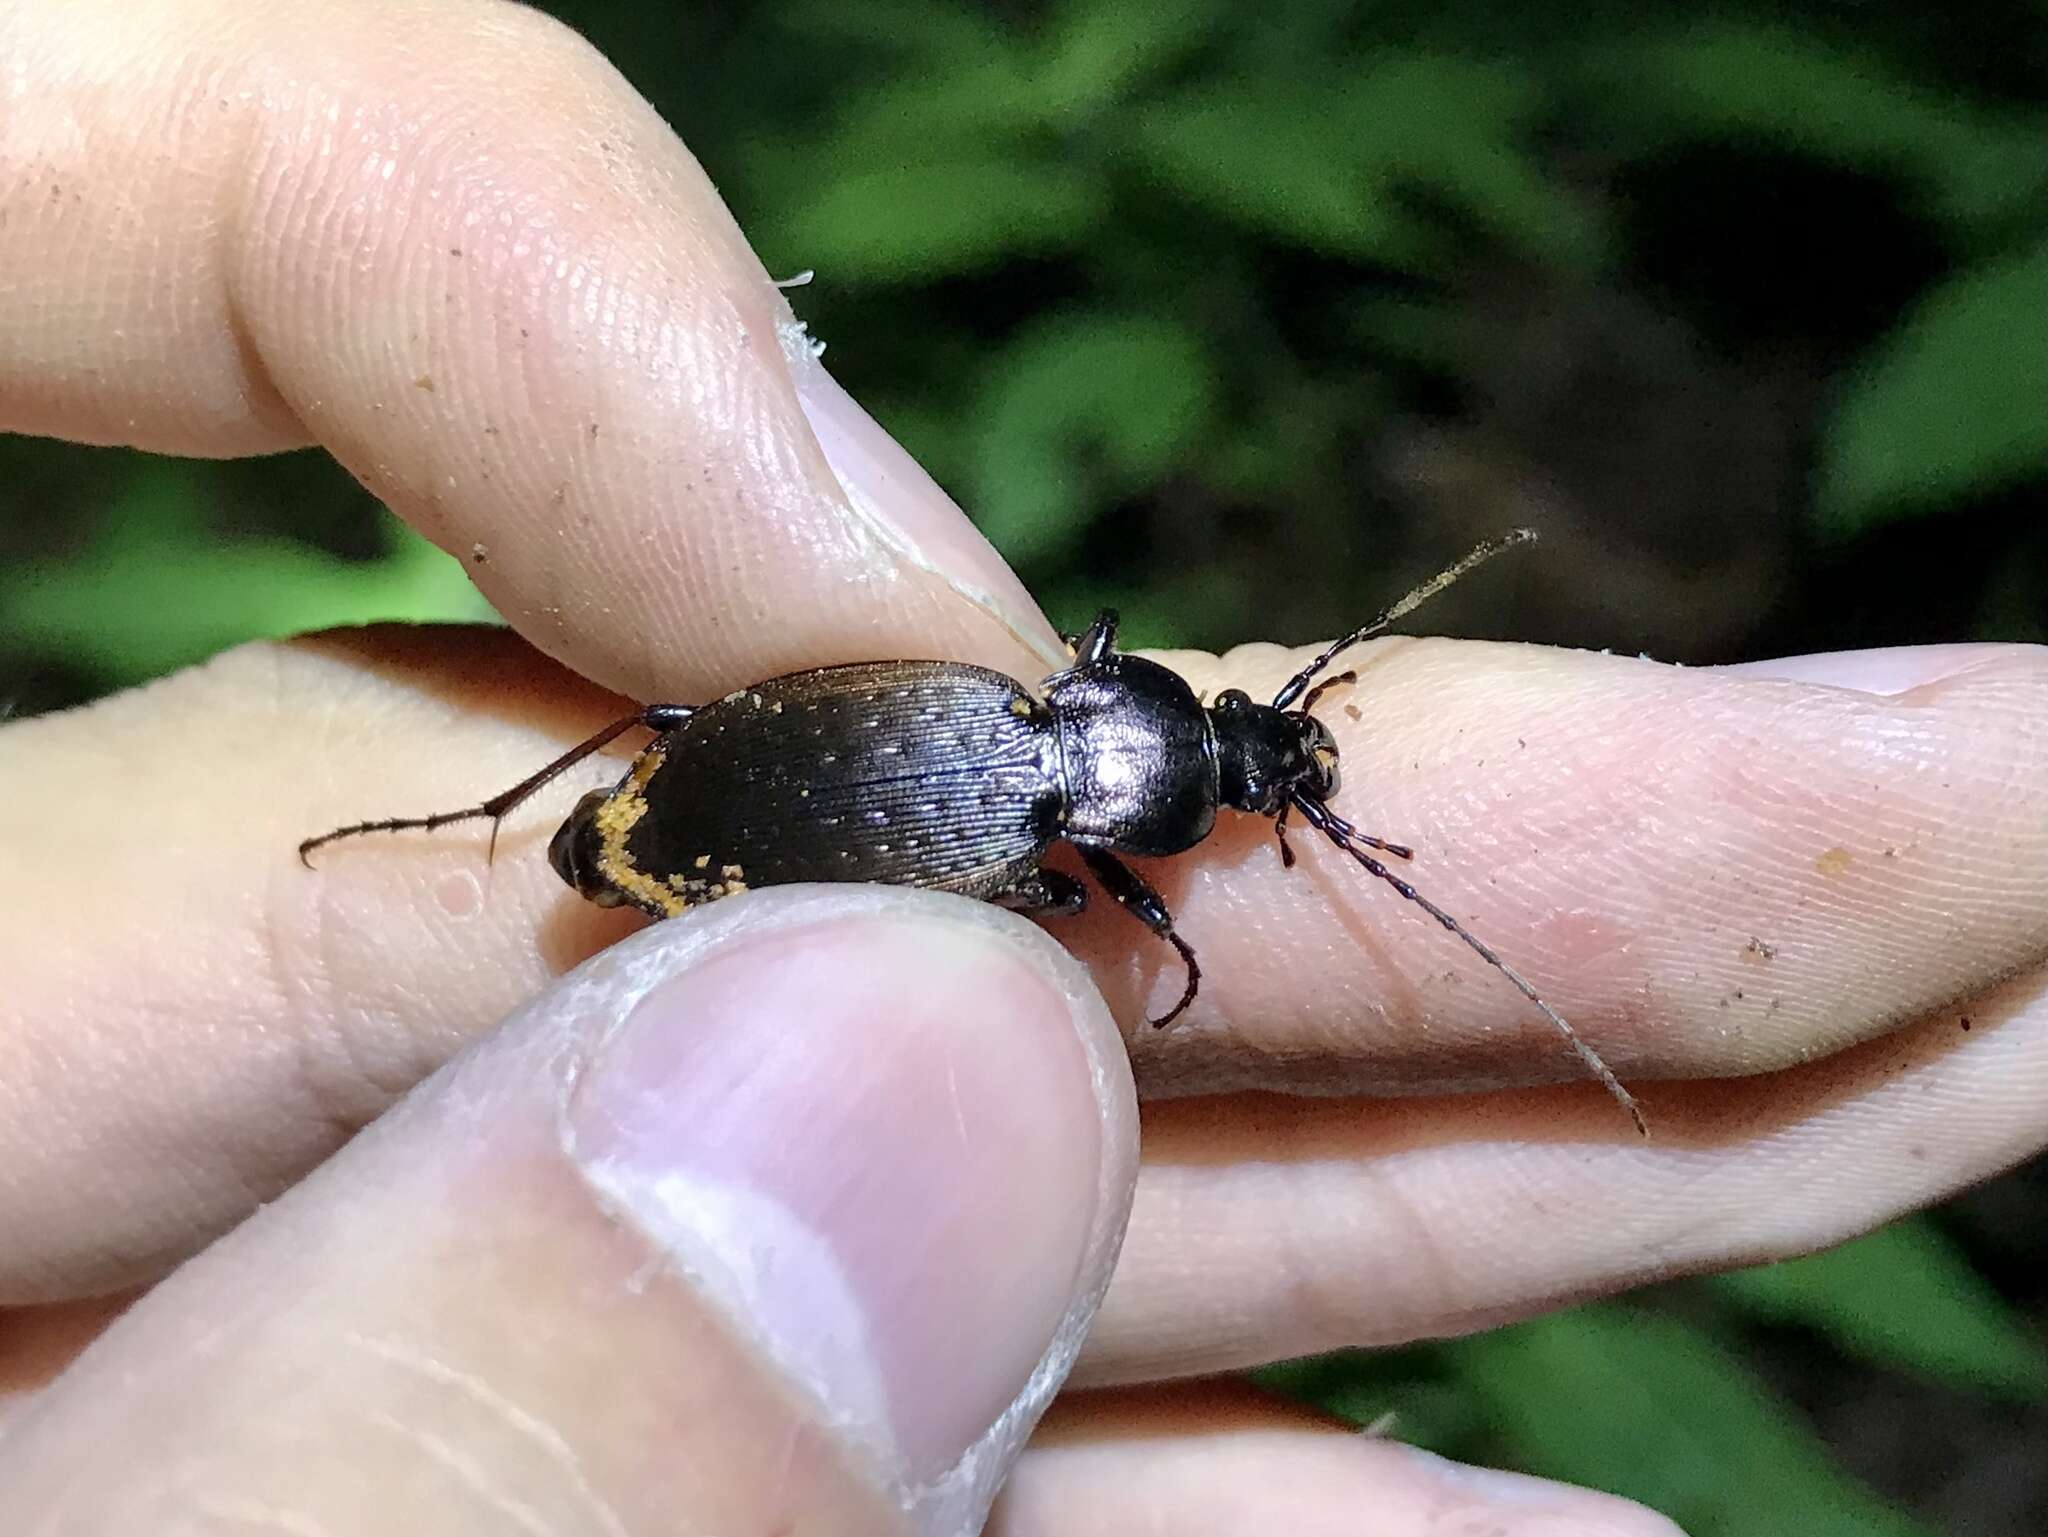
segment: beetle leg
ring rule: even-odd
[[[1202,973],[1192,948],[1174,931],[1172,918],[1161,897],[1143,878],[1107,851],[1077,845],[1082,860],[1119,905],[1176,948],[1185,965],[1187,976],[1183,995],[1167,1014],[1149,1023],[1161,1029],[1180,1015],[1196,998]]]
[[[1117,612],[1112,609],[1102,609],[1088,630],[1073,642],[1074,667],[1083,667],[1099,663],[1115,651],[1119,621]]]
[[[1276,817],[1275,828],[1284,868],[1291,869],[1297,863],[1297,858],[1288,840],[1287,823],[1293,807],[1291,802],[1283,806]]]
[[[1299,707],[1303,713],[1312,712],[1316,702],[1323,693],[1337,687],[1355,684],[1359,680],[1356,670],[1347,670],[1340,673],[1326,677],[1312,687],[1303,699]]]
[[[1083,883],[1074,877],[1055,870],[1038,870],[1020,879],[1014,886],[990,899],[999,905],[1034,917],[1073,916],[1086,907],[1087,891]]]
[[[1391,842],[1377,836],[1365,833],[1324,804],[1321,813],[1327,819],[1328,824],[1349,840],[1405,860],[1413,860],[1415,851],[1408,846]]]
[[[431,831],[461,821],[488,819],[493,823],[489,851],[494,854],[498,828],[504,817],[568,769],[583,761],[635,726],[644,726],[662,733],[673,729],[693,712],[690,706],[652,705],[631,716],[615,721],[507,790],[474,806],[421,816],[380,819],[347,825],[305,840],[298,847],[299,858],[310,867],[309,853],[336,840],[372,832],[419,830]]]
[[[697,712],[697,707],[675,704],[654,704],[646,707],[638,719],[638,723],[658,733],[666,733],[677,729]]]

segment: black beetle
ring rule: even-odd
[[[1205,708],[1185,680],[1163,665],[1116,650],[1116,614],[1105,610],[1073,645],[1072,665],[1044,680],[1042,700],[1012,678],[978,666],[938,661],[869,662],[796,672],[740,690],[704,707],[656,703],[610,725],[497,797],[455,812],[354,823],[301,843],[301,859],[333,840],[369,832],[435,828],[470,819],[500,820],[564,771],[638,725],[658,733],[615,787],[586,794],[553,838],[548,857],[564,881],[592,902],[668,917],[750,887],[814,881],[869,881],[951,891],[1037,915],[1074,914],[1087,902],[1083,883],[1042,863],[1050,844],[1063,838],[1119,904],[1177,950],[1187,969],[1183,995],[1154,1025],[1167,1025],[1196,998],[1202,971],[1158,893],[1117,855],[1174,855],[1205,839],[1220,807],[1274,817],[1284,863],[1295,864],[1286,829],[1292,813],[1459,937],[1535,1004],[1642,1128],[1635,1100],[1565,1020],[1489,947],[1367,851],[1409,860],[1413,851],[1362,832],[1327,804],[1338,788],[1336,742],[1310,709],[1322,691],[1356,679],[1350,672],[1318,680],[1340,653],[1379,631],[1485,559],[1534,535],[1518,529],[1479,548],[1368,624],[1328,647],[1263,705],[1232,689]]]

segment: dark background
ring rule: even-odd
[[[659,6],[591,0],[550,6],[613,57],[695,148],[775,273],[818,272],[794,298],[839,376],[975,515],[1064,625],[1115,602],[1134,643],[1222,646],[1251,637],[1303,642],[1342,630],[1487,533],[1530,522],[1545,542],[1433,604],[1425,627],[1714,662],[1793,651],[1971,638],[2048,641],[2048,8],[2032,2],[1659,6],[1605,0],[1265,5],[1208,0],[972,6],[932,0]],[[1275,1370],[1269,1381],[1448,1453],[1576,1479],[1643,1497],[1696,1535],[2048,1532],[2048,1179],[2035,1167],[1827,1256],[1605,1303],[1475,1339]],[[47,711],[174,668],[239,639],[354,619],[481,612],[457,565],[404,534],[331,462],[309,453],[217,466],[0,437],[0,707]]]

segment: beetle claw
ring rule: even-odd
[[[1174,1006],[1165,1015],[1150,1021],[1151,1027],[1162,1030],[1181,1015],[1197,997],[1202,972],[1192,948],[1171,929],[1163,932],[1162,936],[1175,947],[1186,966],[1187,976],[1183,994]]]

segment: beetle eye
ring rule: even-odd
[[[1244,690],[1232,688],[1222,691],[1216,698],[1214,708],[1226,711],[1234,711],[1248,707],[1252,702],[1249,695]]]

